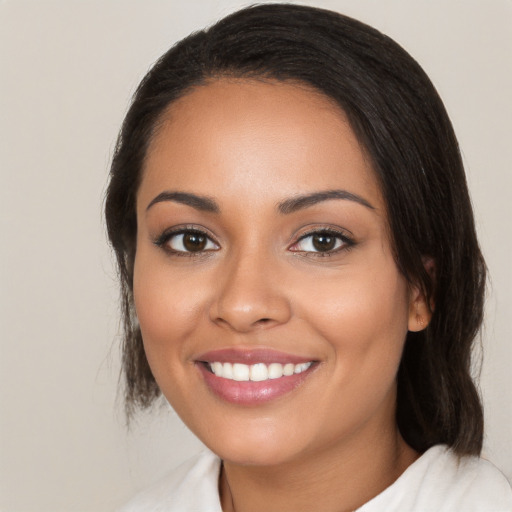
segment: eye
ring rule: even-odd
[[[219,246],[205,233],[199,230],[193,229],[182,229],[178,231],[165,232],[159,239],[155,241],[156,245],[162,247],[172,253],[180,253],[184,254],[199,253],[218,250]]]
[[[353,245],[353,243],[349,238],[342,234],[331,230],[321,230],[309,233],[303,236],[294,244],[290,248],[291,251],[296,252],[301,252],[322,253],[326,254],[337,252],[343,248],[347,248]]]

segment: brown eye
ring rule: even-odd
[[[201,234],[197,233],[185,233],[183,236],[183,245],[186,250],[192,252],[202,251],[206,247],[207,237]]]
[[[209,251],[218,250],[219,246],[215,243],[203,232],[190,230],[192,231],[182,231],[166,235],[163,239],[157,242],[157,245],[164,246],[173,253],[197,253]]]
[[[324,252],[333,250],[336,246],[337,238],[327,233],[320,233],[312,236],[312,244],[315,249],[320,252]]]
[[[345,248],[349,248],[354,244],[352,240],[340,233],[329,230],[320,230],[303,236],[303,237],[290,248],[291,251],[296,252],[319,254],[333,254]]]

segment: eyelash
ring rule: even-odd
[[[203,256],[208,253],[218,250],[219,246],[207,232],[201,229],[194,227],[181,227],[164,231],[154,242],[154,244],[173,256],[175,255],[181,257],[192,257]],[[206,238],[206,244],[210,243],[217,247],[213,249],[209,248],[196,251],[178,250],[174,249],[168,245],[171,240],[180,235],[197,235]]]
[[[161,248],[171,255],[175,255],[181,257],[192,257],[203,256],[208,253],[214,252],[219,249],[219,244],[205,231],[192,226],[186,227],[174,228],[163,232],[154,242],[155,245]],[[292,252],[311,255],[314,257],[327,257],[332,256],[342,251],[349,251],[356,243],[353,239],[347,236],[345,232],[339,231],[332,228],[315,228],[300,236],[288,249]],[[216,246],[215,248],[209,248],[196,251],[178,250],[174,249],[167,245],[175,237],[182,235],[190,235],[193,234],[206,238],[206,244],[210,243]],[[316,235],[322,235],[336,239],[336,243],[341,242],[340,246],[325,251],[313,250],[293,249],[302,242]]]
[[[348,251],[355,246],[356,242],[352,238],[348,237],[346,233],[332,228],[315,228],[300,236],[300,238],[290,246],[289,250],[293,252],[311,255],[314,257],[329,257],[343,251]],[[316,235],[322,235],[334,238],[342,244],[337,247],[326,251],[308,251],[297,249],[294,250],[293,247],[298,245],[301,242]]]

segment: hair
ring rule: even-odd
[[[119,269],[124,327],[122,366],[126,407],[129,415],[136,409],[150,407],[160,393],[147,361],[134,309],[133,294],[133,271],[136,246],[136,196],[148,147],[159,122],[169,105],[193,89],[221,78],[263,79],[301,83],[321,92],[341,107],[372,164],[387,207],[391,240],[397,266],[408,281],[420,287],[429,304],[434,304],[431,321],[425,330],[408,333],[397,377],[397,423],[402,436],[410,446],[421,452],[438,443],[446,443],[459,455],[480,453],[483,434],[483,414],[479,396],[471,377],[472,346],[482,322],[486,269],[476,236],[472,209],[457,141],[448,115],[432,83],[414,59],[395,42],[378,31],[354,19],[327,10],[290,4],[267,4],[249,7],[228,16],[209,28],[192,34],[175,45],[158,60],[139,85],[121,129],[112,163],[105,207],[108,235],[116,255]],[[424,258],[434,261],[435,272],[427,272]]]

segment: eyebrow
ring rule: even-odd
[[[149,204],[146,209],[147,212],[153,205],[162,202],[171,201],[183,204],[191,207],[197,210],[214,213],[219,213],[220,209],[217,203],[211,198],[190,193],[180,192],[164,191],[155,197]]]
[[[367,200],[353,193],[343,190],[328,190],[294,197],[278,203],[277,208],[281,214],[290,214],[296,211],[310,207],[324,201],[333,199],[353,201],[372,210],[376,209]],[[171,201],[186,205],[198,210],[213,213],[220,213],[220,208],[215,200],[209,197],[185,192],[165,191],[155,197],[146,208],[146,212],[154,205],[161,202]]]
[[[279,212],[283,214],[289,214],[299,210],[307,208],[327,200],[336,199],[353,201],[374,211],[375,207],[370,204],[367,200],[353,193],[343,190],[329,190],[303,195],[297,196],[279,203],[277,207]]]

